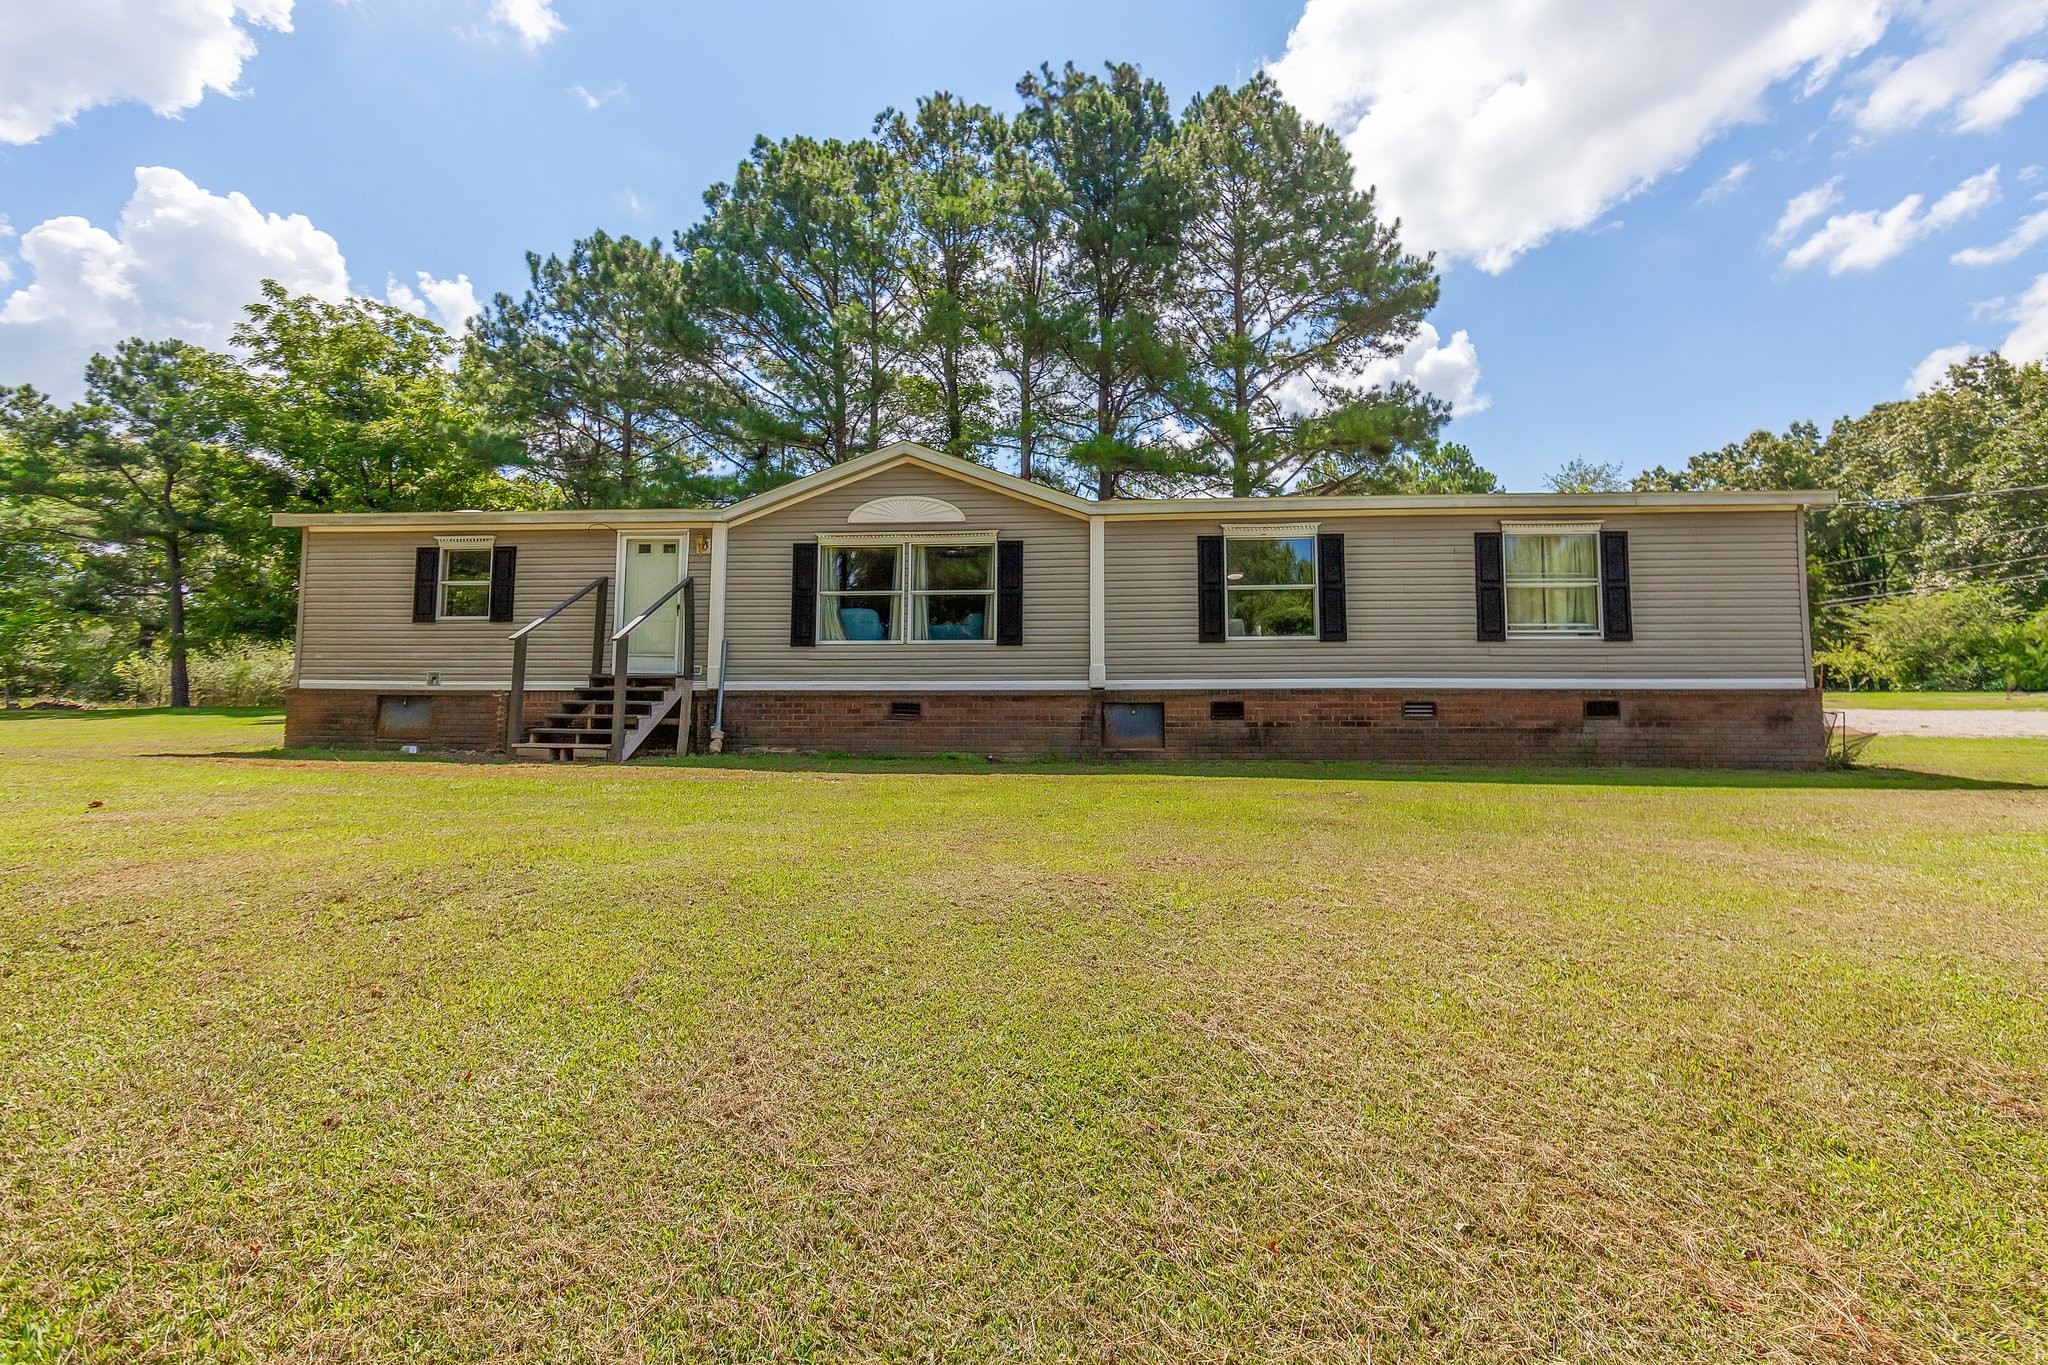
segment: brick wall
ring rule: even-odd
[[[1051,755],[1078,760],[1095,752],[1096,704],[1088,693],[987,693],[907,691],[899,694],[778,692],[729,692],[725,704],[726,752],[750,748],[780,748],[864,754],[927,755],[953,753],[1023,758]],[[892,716],[894,703],[914,703],[923,713],[915,718]],[[701,739],[709,736],[707,711],[696,732]]]
[[[285,745],[290,748],[372,748],[393,750],[412,742],[429,751],[502,752],[507,693],[493,691],[423,692],[322,689],[296,689],[287,697]],[[379,703],[382,696],[426,697],[430,700],[431,718],[424,734],[378,734]],[[528,725],[541,721],[573,693],[528,691],[523,708]]]
[[[729,693],[725,711],[726,750],[783,749],[923,755],[956,752],[1015,759],[1051,755],[1063,758],[1124,757],[1491,762],[1814,768],[1825,762],[1823,722],[1818,691],[1319,690],[1225,692],[987,693]],[[1147,750],[1104,750],[1099,711],[1104,703],[1157,703],[1163,707],[1164,746]],[[1588,718],[1587,700],[1617,702],[1619,718]],[[1213,702],[1242,704],[1243,719],[1211,719]],[[1408,718],[1404,702],[1434,701],[1434,718]],[[916,717],[892,715],[892,703],[918,705]],[[702,711],[697,734],[708,734],[708,711]]]
[[[1818,691],[1302,690],[1231,692],[891,693],[728,693],[725,712],[726,750],[769,749],[908,755],[963,753],[1012,759],[1121,757],[1562,763],[1784,768],[1819,768],[1826,752]],[[422,739],[377,734],[379,692],[300,689],[287,701],[286,744],[295,748],[394,748],[411,741],[431,750],[494,752],[502,746],[504,692],[432,693],[430,733]],[[1133,702],[1163,706],[1164,746],[1145,750],[1103,749],[1101,706]],[[528,693],[527,722],[538,722],[569,694]],[[708,736],[713,694],[700,693],[697,730],[700,747]],[[1587,700],[1614,701],[1619,718],[1588,718]],[[1434,718],[1409,718],[1403,703],[1434,701]],[[1216,702],[1241,704],[1243,719],[1211,718]],[[916,704],[916,716],[892,714],[897,704]]]

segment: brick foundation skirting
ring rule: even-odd
[[[507,691],[409,691],[395,688],[388,691],[329,689],[295,689],[286,698],[286,747],[395,750],[409,743],[428,751],[503,753]],[[425,727],[380,732],[380,702],[385,697],[420,698],[427,700],[431,716]],[[528,725],[537,724],[574,693],[563,691],[528,691],[522,708]]]
[[[1398,690],[1330,689],[1164,692],[973,693],[971,692],[730,692],[725,703],[725,748],[730,753],[764,749],[919,756],[958,753],[1014,759],[1173,758],[1612,764],[1807,769],[1824,765],[1826,744],[1818,690]],[[409,742],[438,751],[501,752],[506,693],[297,690],[287,699],[286,744],[295,748],[396,748]],[[1103,711],[1110,704],[1158,705],[1163,744],[1120,749],[1104,742]],[[430,720],[423,730],[379,733],[381,697],[429,697]],[[539,722],[569,694],[539,691],[526,696],[527,723]],[[714,695],[699,693],[696,734],[707,738]]]
[[[1818,768],[1825,762],[1824,722],[1818,690],[1400,690],[1329,689],[1166,692],[967,693],[906,690],[899,693],[728,693],[724,718],[727,753],[753,748],[905,755],[964,753],[1010,759],[1124,757],[1665,765],[1795,769]],[[1163,710],[1163,745],[1121,750],[1104,744],[1102,717],[1105,704],[1158,704]],[[700,709],[698,735],[708,734],[709,696]],[[1433,703],[1434,716],[1411,715],[1410,703]]]

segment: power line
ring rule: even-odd
[[[2017,564],[2048,560],[2048,553],[2013,557],[2007,559],[1967,564],[1955,564],[1931,568],[1922,565],[1915,576],[2002,568]],[[1892,581],[1891,574],[1880,577],[1832,584],[1836,589],[1852,589],[1864,586]]]
[[[2006,536],[2027,536],[2041,534],[2048,526],[2036,523],[2010,525],[1996,528],[1986,533],[1982,538],[1990,542]],[[1880,559],[1897,552],[1896,548],[1889,550],[1876,550],[1862,554],[1846,556],[1832,560],[1815,562],[1815,568],[1825,569],[1844,564],[1850,564]]]
[[[1874,601],[1941,591],[1956,587],[1975,585],[2013,585],[2048,580],[2048,568],[2014,576],[1983,580],[1965,580],[1961,583],[1938,585],[1928,585],[1895,591],[1829,599],[1817,604],[1822,607],[1868,603]]]
[[[1919,495],[1891,498],[1841,499],[1833,507],[1895,507],[1964,499],[2004,496],[2048,491],[2048,483],[1989,490],[1977,490],[1929,495]]]

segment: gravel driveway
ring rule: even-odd
[[[2015,710],[1925,710],[1840,708],[1846,716],[1848,729],[1853,732],[1884,735],[1985,738],[2048,738],[2048,712]]]

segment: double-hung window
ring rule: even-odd
[[[1503,535],[1506,596],[1506,628],[1508,635],[1597,636],[1601,633],[1598,527],[1507,529]]]
[[[901,546],[896,544],[822,545],[819,602],[821,621],[820,638],[829,641],[881,641],[901,638]]]
[[[910,618],[914,640],[980,641],[993,638],[995,594],[995,546],[991,543],[954,545],[911,544]]]
[[[442,546],[439,597],[437,616],[441,620],[487,620],[490,614],[493,549],[487,544],[479,548]]]
[[[857,542],[821,544],[818,603],[820,640],[833,642],[928,641],[990,641],[995,637],[995,542],[992,535],[971,541],[906,539],[899,541],[861,540]]]
[[[1233,532],[1227,527],[1224,543],[1225,565],[1226,632],[1230,637],[1311,637],[1317,634],[1316,579],[1316,536],[1311,528],[1299,533],[1272,527],[1275,533]]]

